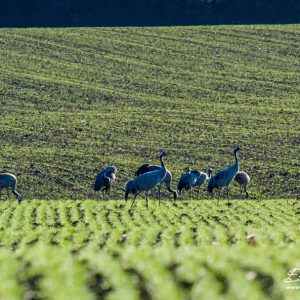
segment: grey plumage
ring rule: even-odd
[[[214,189],[217,188],[220,192],[220,189],[226,188],[227,194],[228,197],[228,190],[231,183],[234,179],[239,169],[239,164],[237,156],[237,151],[241,150],[238,146],[234,146],[234,154],[235,160],[234,164],[230,166],[225,169],[218,172],[213,176],[209,179],[208,186],[207,190],[210,195],[212,195]]]
[[[174,201],[175,200],[176,200],[178,195],[176,191],[172,189],[172,174],[167,168],[166,171],[166,175],[159,185],[159,202],[160,200],[161,188],[162,184],[165,184],[166,187],[169,192],[173,194]],[[143,164],[143,165],[139,167],[135,173],[135,176],[139,176],[142,174],[153,171],[158,170],[162,167],[161,166],[155,165]]]
[[[142,165],[137,169],[137,172],[136,170],[135,175],[136,177],[140,175],[148,172],[153,171],[152,166],[150,164],[146,163]]]
[[[19,204],[21,203],[22,199],[22,195],[19,193],[18,193],[16,189],[17,185],[17,179],[15,175],[8,173],[0,173],[0,197],[1,199],[2,189],[5,188],[8,190],[11,189],[12,193],[15,195],[18,200]]]
[[[250,181],[250,177],[247,173],[243,171],[239,171],[235,177],[234,179],[241,187],[244,191],[246,195],[246,199],[247,198],[249,197],[249,193],[247,191],[247,186],[249,185]]]
[[[197,179],[200,175],[200,172],[201,171],[188,169],[185,173],[182,174],[180,178],[177,186],[179,194],[182,194],[183,190],[190,191],[191,191],[195,184],[197,180]]]
[[[94,185],[94,189],[95,191],[99,191],[102,190],[103,194],[109,192],[112,184],[116,179],[117,169],[116,167],[112,165],[104,169],[100,172],[97,174],[96,179]]]
[[[199,194],[200,188],[206,181],[208,181],[211,176],[212,170],[211,168],[208,168],[207,173],[203,172],[200,172],[200,174],[197,179],[194,185],[196,187],[198,187],[197,194],[197,198],[199,198]]]
[[[146,200],[146,205],[148,209],[148,195],[149,191],[156,187],[159,183],[160,184],[165,177],[167,173],[167,170],[164,164],[163,157],[167,154],[162,150],[159,151],[159,156],[161,164],[161,166],[158,170],[154,170],[154,171],[144,173],[139,176],[136,177],[132,180],[128,181],[125,185],[125,200],[127,201],[129,194],[131,193],[135,195],[131,205],[130,210],[132,209],[134,203],[136,198],[141,192],[145,192]]]

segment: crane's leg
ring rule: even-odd
[[[100,189],[101,194],[100,195],[100,199],[103,200],[104,198],[104,194],[105,188],[101,188],[103,189]]]
[[[161,193],[161,183],[158,188],[158,193],[159,201],[159,205],[160,207]]]
[[[129,212],[130,212],[133,206],[137,196],[140,194],[138,192],[134,197],[134,199],[132,201],[131,208],[130,206]]]
[[[246,198],[249,198],[249,193],[247,191],[246,185],[244,185],[244,190],[246,194]]]
[[[7,188],[7,198],[10,199],[9,190],[9,188]]]
[[[243,193],[243,191],[245,187],[242,183],[240,186],[241,193],[242,191]]]
[[[146,199],[146,207],[148,211],[148,192],[145,193]]]
[[[0,198],[1,200],[2,192],[2,187],[0,190]]]
[[[197,191],[197,200],[199,200],[199,196],[200,186]]]
[[[174,191],[173,194],[173,203],[174,205],[178,196],[176,191]]]
[[[218,189],[218,200],[217,204],[219,204],[220,198],[220,189]]]
[[[228,203],[229,205],[229,188],[227,186],[226,191]]]
[[[208,190],[207,192],[207,197],[210,199],[212,199],[213,195],[213,191],[210,193]]]

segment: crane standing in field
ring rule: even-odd
[[[146,202],[146,206],[148,210],[148,195],[149,191],[156,187],[156,186],[162,182],[165,177],[167,173],[167,170],[165,166],[163,158],[166,154],[163,150],[159,150],[159,157],[161,165],[159,169],[149,172],[140,175],[132,180],[128,181],[125,185],[125,199],[127,202],[128,196],[131,193],[135,195],[130,208],[129,211],[131,211],[137,196],[142,192],[145,192]]]
[[[250,181],[250,177],[246,172],[240,171],[239,171],[235,177],[234,179],[241,187],[245,193],[247,198],[249,197],[249,193],[247,191],[247,186],[249,185]]]
[[[94,189],[95,191],[99,191],[102,190],[103,194],[103,198],[105,193],[109,193],[110,189],[112,184],[116,179],[117,168],[115,166],[111,165],[112,166],[107,167],[97,174],[96,179],[94,185]]]
[[[168,191],[173,194],[173,196],[174,202],[177,198],[177,196],[178,196],[176,191],[172,189],[172,173],[167,169],[165,170],[167,171],[166,175],[159,185],[159,191],[158,189],[159,195],[159,203],[160,205],[161,193],[161,187],[163,183],[164,183]],[[155,165],[143,164],[143,165],[139,167],[135,173],[135,176],[139,176],[145,173],[155,171],[160,169],[161,167],[162,166]]]
[[[194,186],[197,181],[197,179],[201,174],[201,172],[197,170],[192,170],[188,168],[186,172],[182,174],[178,183],[178,190],[179,194],[182,194],[183,190],[189,191],[191,193],[192,190]]]
[[[200,188],[204,183],[210,179],[212,172],[213,171],[212,168],[208,168],[207,173],[203,172],[200,172],[200,176],[197,179],[195,184],[193,185],[196,187],[198,187],[197,192],[197,199],[199,199],[199,194]]]
[[[21,203],[22,199],[22,195],[18,193],[16,189],[17,185],[17,179],[15,175],[8,173],[0,173],[0,197],[1,199],[2,189],[5,188],[7,189],[7,192],[10,188],[12,192],[15,195],[18,200],[19,204]]]
[[[234,156],[235,160],[234,164],[218,172],[213,176],[209,179],[208,186],[207,191],[208,189],[208,194],[211,195],[213,194],[213,189],[216,188],[219,190],[219,198],[220,196],[220,190],[224,188],[226,188],[227,195],[228,201],[229,203],[229,187],[232,181],[233,181],[239,170],[239,164],[237,156],[237,152],[241,149],[237,146],[234,146]]]

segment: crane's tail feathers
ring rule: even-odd
[[[102,186],[100,181],[96,180],[94,185],[94,189],[95,191],[99,191],[100,190]]]
[[[186,190],[186,184],[185,183],[180,181],[178,184],[177,188],[179,192],[180,195],[185,188]]]

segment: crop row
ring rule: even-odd
[[[18,206],[13,202],[7,201],[1,202],[0,227],[1,245],[6,246],[32,242],[29,237],[37,242],[41,239],[50,243],[61,244],[65,240],[84,245],[90,243],[103,240],[100,244],[101,248],[109,247],[111,240],[122,240],[122,246],[129,244],[136,246],[140,244],[157,245],[167,243],[170,237],[175,246],[187,243],[197,245],[219,241],[226,241],[230,244],[241,242],[248,233],[260,233],[260,239],[277,243],[281,241],[296,241],[294,228],[298,225],[296,216],[300,213],[298,201],[233,201],[228,204],[226,200],[220,202],[207,200],[199,201],[177,201],[174,206],[171,201],[163,201],[159,208],[158,201],[150,201],[150,209],[146,211],[144,200],[138,201],[136,209],[132,212],[127,211],[130,204],[123,201],[114,201],[100,202],[88,200],[84,201],[63,201],[53,202],[33,200]],[[148,233],[148,236],[143,235],[145,229]],[[267,229],[276,227],[276,231]]]
[[[299,202],[293,201],[234,201],[228,206],[226,201],[218,203],[211,201],[178,201],[175,206],[171,202],[163,202],[158,210],[158,203],[150,202],[150,207],[147,211],[143,201],[138,202],[136,209],[130,214],[126,208],[126,204],[120,201],[97,202],[92,200],[80,201],[41,201],[33,200],[24,205],[17,206],[12,202],[6,201],[0,203],[0,262],[1,266],[0,299],[27,299],[45,298],[50,299],[142,299],[193,299],[217,297],[247,299],[251,297],[257,299],[271,297],[279,299],[291,296],[282,281],[290,269],[300,264],[297,254],[299,243],[298,216],[300,212]]]

